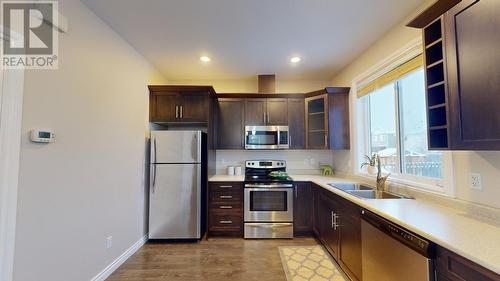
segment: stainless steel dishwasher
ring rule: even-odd
[[[435,248],[434,244],[374,214],[367,211],[362,211],[362,271],[363,281],[414,281],[435,280],[434,275],[433,259]]]

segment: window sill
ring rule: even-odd
[[[432,184],[401,178],[396,175],[389,177],[387,181],[390,184],[394,184],[399,187],[406,188],[417,191],[429,193],[435,195],[445,196],[451,198],[452,196],[446,192],[446,188],[443,186],[439,186]],[[365,173],[358,172],[353,175],[361,178],[368,179],[375,182],[376,180],[376,176]]]

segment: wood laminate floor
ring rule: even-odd
[[[150,281],[166,280],[171,281],[195,281],[199,280],[210,281],[285,281],[286,279],[283,269],[278,249],[279,246],[313,245],[318,245],[314,238],[296,238],[292,240],[255,240],[233,239],[210,239],[195,243],[168,244],[148,243],[123,264],[120,268],[106,280],[111,281],[116,281],[120,280],[129,281],[133,280]]]

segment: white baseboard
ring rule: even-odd
[[[103,270],[93,278],[92,277],[91,281],[103,281],[107,278],[119,267],[130,257],[145,244],[148,239],[148,235],[145,235],[135,243],[110,264]]]

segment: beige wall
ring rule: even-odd
[[[147,83],[160,82],[161,78],[142,57],[79,1],[75,0],[59,1],[61,13],[70,21],[69,33],[59,35],[59,71],[26,71],[22,131],[22,135],[14,280],[19,281],[86,281],[90,280],[145,234],[145,207],[144,166],[145,144],[148,128],[148,96]],[[57,138],[53,144],[40,145],[29,142],[28,133],[32,128],[47,128],[55,130]],[[112,249],[105,249],[106,236],[114,236]]]
[[[258,86],[257,77],[253,78],[237,80],[169,80],[168,84],[175,85],[212,85],[217,93],[258,93]],[[301,81],[281,80],[277,76],[276,85],[276,93],[300,93],[314,91],[331,85],[331,81],[325,81],[319,80],[315,81],[305,80]]]
[[[493,207],[500,208],[500,188],[497,183],[500,182],[500,152],[453,152],[453,159],[456,198]],[[419,12],[415,11],[394,28],[335,76],[332,81],[332,84],[338,86],[350,86],[353,79],[362,74],[370,68],[407,45],[413,40],[421,36],[420,30],[405,27],[405,24]],[[347,151],[334,152],[334,167],[338,170],[350,171],[353,169],[351,163],[351,152]],[[469,176],[470,172],[482,174],[483,187],[482,191],[473,190],[469,188]],[[426,7],[427,4],[420,7],[419,11]],[[351,124],[351,129],[355,128],[356,124]]]

